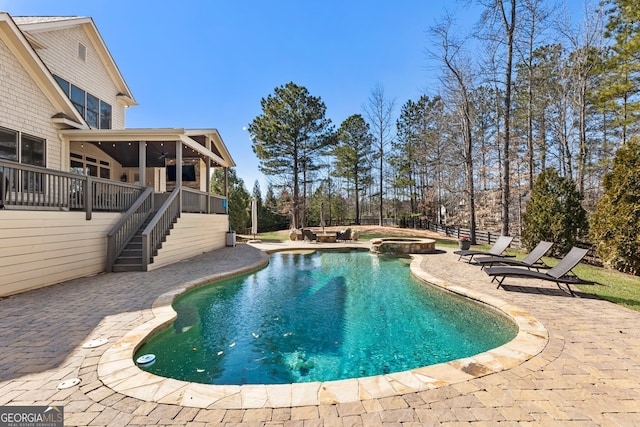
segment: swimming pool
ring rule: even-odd
[[[473,355],[504,344],[516,335],[517,327],[501,314],[418,281],[410,275],[407,259],[379,256],[360,251],[331,252],[277,253],[271,256],[269,266],[254,273],[222,281],[193,290],[174,302],[178,317],[172,326],[158,333],[138,349],[135,356],[155,354],[155,363],[141,368],[158,375],[206,384],[278,384],[334,380],[398,372]]]

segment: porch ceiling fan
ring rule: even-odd
[[[167,152],[161,151],[161,152],[158,158],[159,160],[170,159],[174,159],[176,156],[173,154]]]

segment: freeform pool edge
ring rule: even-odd
[[[275,408],[343,403],[395,396],[431,389],[510,369],[523,363],[542,351],[548,342],[548,333],[545,327],[529,313],[498,298],[470,290],[461,286],[449,284],[443,279],[432,276],[421,267],[425,255],[414,255],[410,266],[412,274],[423,281],[490,306],[504,313],[515,322],[519,329],[517,336],[506,344],[478,355],[392,374],[335,381],[270,385],[211,385],[187,382],[158,376],[141,370],[134,363],[134,353],[149,336],[172,322],[177,316],[171,305],[176,297],[193,288],[216,280],[254,270],[269,262],[266,252],[261,260],[253,266],[207,277],[188,282],[173,290],[160,295],[154,302],[150,310],[155,317],[130,331],[105,351],[98,362],[98,377],[108,387],[120,394],[146,401],[200,408],[236,409]]]

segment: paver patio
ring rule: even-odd
[[[0,299],[0,405],[64,405],[66,425],[118,425],[335,426],[502,425],[576,425],[639,426],[640,419],[640,313],[579,293],[575,299],[546,282],[523,279],[507,279],[504,290],[496,288],[479,268],[461,262],[449,251],[421,256],[419,266],[431,275],[457,286],[511,303],[529,312],[545,325],[549,334],[548,345],[537,356],[511,369],[428,390],[382,398],[343,403],[276,408],[234,409],[204,409],[143,401],[115,392],[99,379],[97,369],[101,356],[125,334],[153,318],[151,307],[158,296],[186,282],[194,283],[229,271],[252,267],[263,261],[265,254],[247,244],[215,251],[153,272],[102,274]],[[92,349],[82,348],[82,344],[97,338],[109,338],[108,344]],[[81,384],[62,390],[56,388],[64,379],[81,378]],[[308,243],[302,247],[315,249],[322,246]],[[272,248],[275,244],[261,244],[261,248]]]

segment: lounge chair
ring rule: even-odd
[[[536,271],[525,268],[511,267],[492,267],[484,270],[488,275],[493,277],[492,281],[498,279],[498,289],[502,284],[506,277],[519,277],[540,279],[555,282],[561,290],[560,282],[566,285],[571,295],[576,296],[570,286],[572,284],[595,284],[592,282],[586,281],[581,279],[571,272],[574,267],[579,264],[587,253],[588,249],[573,247],[565,257],[561,259],[557,265],[545,272]]]
[[[507,258],[499,256],[483,257],[475,258],[474,263],[481,265],[482,270],[486,267],[492,267],[496,264],[506,265],[519,267],[534,268],[537,270],[540,268],[549,268],[540,259],[546,254],[553,245],[553,242],[540,241],[533,250],[532,249],[525,258],[521,260],[516,260],[512,258]]]
[[[317,237],[315,233],[308,229],[302,229],[302,233],[304,240],[312,241],[316,241],[317,239]]]
[[[351,229],[349,228],[345,228],[347,229],[342,230],[337,233],[336,240],[347,241],[347,240],[351,240]]]
[[[508,236],[500,236],[496,241],[492,247],[488,251],[472,250],[474,249],[454,251],[454,255],[455,254],[459,255],[459,261],[463,257],[469,257],[467,262],[471,263],[475,255],[484,255],[499,256],[505,251],[512,241],[514,237]]]

